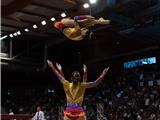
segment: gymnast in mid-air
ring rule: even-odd
[[[54,27],[61,31],[65,36],[71,40],[78,41],[83,40],[85,36],[87,36],[88,33],[89,35],[89,37],[92,33],[91,31],[89,34],[89,28],[98,24],[101,25],[105,25],[110,24],[110,20],[106,20],[101,17],[102,18],[96,19],[92,16],[88,15],[81,15],[79,16],[75,16],[74,19],[68,18],[64,18],[60,21],[56,21],[54,24]]]
[[[85,64],[83,67],[83,80],[84,81],[80,82],[81,78],[80,73],[78,71],[74,71],[71,76],[71,81],[73,82],[69,82],[69,81],[65,79],[62,69],[61,65],[56,63],[56,67],[57,66],[56,68],[51,61],[47,60],[48,64],[51,68],[54,73],[58,78],[62,84],[66,95],[67,101],[67,105],[65,110],[64,111],[64,120],[86,120],[86,116],[84,111],[82,107],[82,103],[84,98],[84,95],[86,88],[91,88],[97,86],[102,80],[107,72],[109,68],[110,67],[105,68],[101,74],[95,81],[91,82],[87,82],[87,68]]]

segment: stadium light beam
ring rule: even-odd
[[[15,36],[17,36],[17,33],[12,34]]]
[[[13,34],[8,35],[12,38],[13,36],[14,38]]]
[[[42,25],[46,25],[47,23],[44,19],[41,23]]]
[[[28,32],[29,32],[29,28],[28,30],[27,28],[23,31]]]
[[[95,4],[97,1],[98,0],[89,0],[90,4]]]
[[[17,31],[17,35],[21,35],[21,32],[19,31]]]
[[[37,25],[33,25],[33,27],[34,29],[38,28]]]
[[[57,20],[53,17],[52,16],[51,21],[54,21]]]
[[[83,6],[85,8],[89,8],[90,7],[89,3],[84,3]]]
[[[63,17],[63,18],[67,16],[66,13],[62,12],[64,13],[61,13],[61,17]]]
[[[2,40],[8,37],[8,35],[4,35],[6,36],[0,37],[0,40]]]

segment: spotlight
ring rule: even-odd
[[[38,28],[37,25],[33,25],[33,27],[34,29]]]
[[[28,32],[29,32],[29,28],[28,30],[27,28],[23,31]]]
[[[51,21],[55,21],[55,18],[53,17],[52,16]]]
[[[6,36],[0,37],[0,40],[2,40],[8,37],[8,35],[4,35]]]
[[[44,19],[41,23],[42,25],[46,25],[46,21]]]
[[[83,6],[85,8],[89,8],[91,6],[87,3],[84,3]]]
[[[17,36],[17,33],[12,34],[15,36]]]
[[[89,0],[91,4],[95,4],[97,1],[98,0]]]
[[[14,38],[13,34],[8,35],[12,38],[13,36]]]
[[[61,17],[66,17],[66,14],[65,13],[61,13]]]
[[[142,64],[147,64],[147,62],[143,61]]]
[[[21,32],[19,31],[17,31],[17,35],[21,35]]]

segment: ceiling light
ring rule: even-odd
[[[89,8],[91,6],[87,3],[84,3],[83,6],[85,8]]]
[[[19,31],[18,30],[17,35],[21,35],[21,32]]]
[[[147,64],[147,62],[143,61],[142,64]]]
[[[5,36],[1,37],[0,36],[0,40],[2,40],[8,37],[6,34]]]
[[[95,4],[97,1],[98,0],[89,0],[91,4]]]
[[[61,17],[66,17],[66,14],[65,13],[61,13]]]
[[[15,36],[17,36],[17,33],[12,34]]]
[[[29,28],[28,30],[26,27],[25,32],[29,32]]]
[[[51,21],[55,21],[55,18],[53,17],[52,16]]]
[[[8,35],[12,38],[13,36],[14,38],[13,34]]]
[[[37,25],[33,25],[33,27],[34,29],[38,28]]]
[[[41,23],[42,25],[46,25],[46,21],[44,19]]]

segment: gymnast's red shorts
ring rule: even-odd
[[[72,106],[67,106],[66,110],[64,111],[64,115],[71,119],[75,120],[79,118],[86,116],[85,115],[83,108],[81,106],[77,106],[71,105]]]

